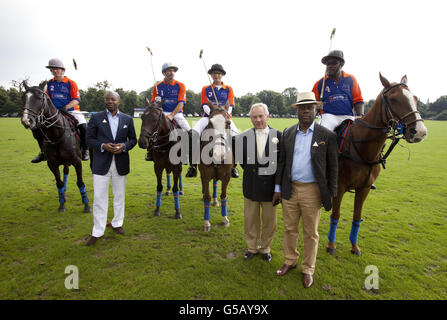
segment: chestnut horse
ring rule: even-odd
[[[201,178],[204,204],[204,231],[207,232],[211,230],[210,217],[210,213],[211,197],[209,187],[209,183],[213,180],[214,191],[218,180],[221,180],[221,214],[223,223],[225,227],[229,227],[230,223],[227,217],[227,187],[229,183],[234,160],[231,150],[230,119],[227,109],[229,105],[229,101],[225,107],[214,106],[209,100],[208,104],[210,108],[209,123],[202,135],[200,146],[200,160],[199,169]],[[217,194],[217,191],[213,192]]]
[[[40,130],[44,138],[43,150],[47,161],[47,165],[54,175],[59,195],[59,212],[65,212],[65,193],[67,189],[67,182],[70,164],[75,167],[77,178],[77,185],[81,194],[83,205],[84,203],[84,213],[89,213],[91,210],[86,192],[86,188],[82,178],[82,164],[81,157],[80,140],[76,135],[76,130],[70,126],[70,124],[66,117],[54,106],[50,98],[46,93],[48,84],[44,81],[40,86],[30,87],[24,80],[23,85],[26,90],[23,97],[24,101],[23,115],[21,121],[25,128],[35,130]],[[64,176],[62,182],[59,168],[60,164],[64,166]]]
[[[173,173],[173,185],[172,189],[174,197],[175,219],[183,219],[180,211],[179,194],[180,196],[179,185],[179,180],[182,170],[182,164],[172,164],[169,158],[169,151],[175,142],[169,140],[171,132],[176,129],[171,121],[164,115],[162,108],[163,101],[156,100],[152,103],[146,98],[147,107],[141,117],[142,121],[140,135],[138,141],[139,148],[146,149],[149,147],[149,140],[152,145],[152,151],[154,162],[154,169],[157,179],[157,189],[156,208],[154,212],[154,216],[160,216],[161,198],[163,189],[162,178],[163,170],[166,170],[169,177],[171,172]],[[170,179],[168,179],[168,186],[170,186]]]
[[[352,123],[348,128],[345,140],[340,151],[337,195],[333,199],[333,204],[327,250],[331,254],[336,254],[335,238],[336,230],[340,215],[340,207],[344,193],[350,190],[355,190],[353,221],[351,226],[350,239],[352,245],[351,253],[361,256],[361,251],[357,242],[362,213],[362,207],[372,185],[380,173],[380,164],[384,166],[386,158],[400,138],[398,131],[403,129],[402,133],[405,140],[410,143],[416,143],[421,141],[426,137],[427,131],[417,107],[417,99],[410,91],[407,85],[407,76],[403,77],[399,83],[391,83],[379,73],[381,83],[384,88],[376,99],[374,104],[364,117]],[[385,156],[381,154],[388,138],[394,141]]]

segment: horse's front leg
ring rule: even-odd
[[[80,158],[78,162],[77,160],[73,165],[75,167],[77,178],[77,185],[79,189],[79,191],[81,195],[82,201],[84,205],[84,213],[90,213],[91,209],[89,205],[89,200],[87,196],[85,183],[83,182],[82,173],[82,163]],[[65,166],[64,168],[64,173],[65,171]]]
[[[328,235],[328,244],[326,250],[328,252],[332,255],[336,255],[336,246],[335,244],[336,232],[339,220],[341,203],[345,192],[343,187],[339,185],[338,187],[338,191],[337,196],[333,198],[332,213],[330,219],[330,227]]]
[[[167,196],[171,195],[170,194],[170,190],[172,185],[171,182],[171,172],[168,172],[166,169],[166,174],[167,188],[165,194]]]
[[[56,184],[59,196],[59,201],[60,205],[58,209],[58,212],[64,212],[66,211],[65,204],[65,195],[64,184],[61,178],[59,169],[59,165],[58,165],[53,162],[49,160],[48,159],[47,164],[49,168],[52,172],[56,180]]]
[[[218,207],[219,205],[219,203],[217,199],[217,189],[218,181],[217,179],[213,179],[213,190],[212,201],[213,199],[212,206],[214,207]]]
[[[356,189],[354,204],[354,208],[353,219],[351,227],[350,236],[349,238],[351,242],[352,247],[351,249],[351,253],[356,255],[361,256],[361,251],[358,245],[358,236],[360,225],[363,220],[361,218],[362,214],[362,210],[363,204],[370,190],[370,186],[360,189]]]
[[[173,170],[174,182],[173,187],[172,189],[174,197],[175,211],[175,218],[178,219],[182,219],[182,216],[180,212],[179,195],[179,190],[178,185],[179,181],[179,177],[181,173],[181,168],[176,168]]]
[[[227,192],[227,188],[230,180],[230,176],[228,174],[228,178],[226,175],[222,182],[221,181],[222,186],[220,200],[221,198],[221,214],[223,223],[225,227],[229,227],[230,225],[229,218],[228,220],[227,213],[227,203],[228,199]]]
[[[210,179],[201,176],[202,182],[203,197],[204,205],[204,231],[208,233],[211,229],[210,218],[210,213],[211,197],[209,189],[209,185]]]
[[[162,183],[162,178],[163,168],[159,166],[158,167],[156,162],[154,165],[154,169],[157,179],[157,189],[156,204],[156,208],[154,211],[154,216],[160,216],[160,211],[162,195],[163,186]]]

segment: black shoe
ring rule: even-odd
[[[248,260],[252,258],[253,256],[257,254],[258,253],[253,253],[249,251],[248,251],[246,252],[245,252],[244,256],[244,260]]]
[[[195,166],[190,166],[188,169],[187,173],[186,173],[185,177],[189,178],[192,177],[196,177],[197,175],[197,170]]]
[[[264,253],[266,254],[262,254],[262,259],[265,261],[270,262],[272,259],[272,255],[269,253]]]
[[[148,149],[145,159],[147,161],[153,161],[152,152],[149,150]]]
[[[370,188],[371,190],[375,190],[376,188],[376,187],[373,183]]]
[[[45,157],[43,153],[41,151],[35,158],[30,161],[33,163],[38,163],[45,160]]]
[[[239,176],[239,175],[238,171],[236,167],[233,167],[232,172],[232,178],[238,178]]]
[[[82,152],[82,161],[86,161],[89,160],[89,150],[87,149],[83,149]]]

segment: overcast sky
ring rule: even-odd
[[[328,52],[332,28],[337,28],[331,49],[343,49],[346,61],[344,70],[357,78],[365,100],[376,98],[382,87],[379,78],[379,71],[391,81],[399,81],[406,73],[410,90],[424,102],[447,94],[446,73],[447,26],[445,1],[382,0],[366,1],[321,0],[313,2],[273,0],[180,1],[176,0],[162,1],[100,1],[0,0],[0,85],[10,88],[10,81],[29,77],[32,85],[52,77],[45,67],[50,58],[57,57],[63,60],[67,68],[66,75],[76,81],[82,90],[102,80],[110,81],[113,89],[120,88],[140,92],[152,86],[154,82],[147,45],[153,50],[153,61],[157,80],[162,80],[161,65],[168,60],[180,67],[175,78],[197,93],[208,81],[203,64],[199,57],[200,49],[204,50],[203,56],[208,69],[214,63],[221,63],[227,72],[224,82],[232,86],[237,96],[269,89],[281,92],[288,87],[295,87],[300,91],[310,91],[313,85],[325,72],[320,59]],[[71,59],[76,58],[78,66],[77,72],[72,66]]]

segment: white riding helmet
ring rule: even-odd
[[[48,66],[45,67],[48,68],[60,68],[65,70],[64,64],[63,63],[60,59],[56,58],[54,58],[49,60]]]
[[[178,71],[178,67],[177,67],[170,62],[166,63],[165,62],[162,66],[162,73],[164,73],[164,71],[170,68],[173,68],[175,71],[176,72]]]

